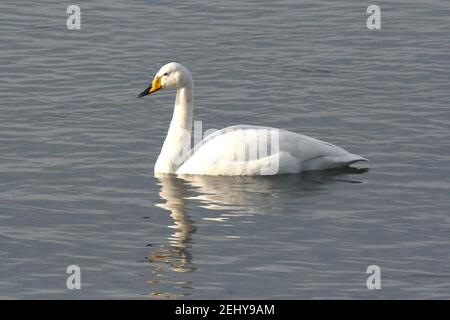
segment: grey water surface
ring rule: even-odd
[[[199,298],[255,298],[270,299],[348,298],[359,299],[398,298],[415,299],[450,299],[450,109],[450,1],[431,0],[377,1],[381,8],[381,30],[367,30],[367,3],[358,1],[123,1],[113,0],[77,1],[81,8],[81,30],[66,29],[66,3],[58,1],[1,1],[0,6],[0,298],[37,299],[128,298],[132,299]],[[179,61],[190,69],[196,82],[194,119],[202,122],[203,130],[241,124],[272,126],[306,134],[338,145],[370,159],[369,170],[344,170],[272,177],[154,177],[153,169],[170,121],[175,92],[161,91],[141,100],[136,99],[160,67],[168,61]],[[81,290],[66,289],[67,266],[78,265],[81,269]],[[381,269],[381,290],[367,290],[367,266],[378,265]]]

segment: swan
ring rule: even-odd
[[[356,162],[368,160],[358,155],[353,154],[335,145],[304,135],[276,128],[246,125],[236,125],[219,130],[207,136],[191,149],[191,141],[193,118],[193,92],[194,88],[192,76],[186,67],[176,62],[171,62],[161,67],[149,85],[137,98],[141,98],[164,88],[176,90],[176,96],[173,117],[160,153],[154,167],[155,174],[198,175],[233,176],[248,176],[296,173],[307,171],[341,168],[348,166]]]

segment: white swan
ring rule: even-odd
[[[163,66],[157,73],[150,86],[137,97],[141,98],[163,88],[177,89],[174,111],[170,126],[161,151],[154,168],[155,173],[218,175],[232,176],[237,175],[269,175],[291,173],[299,173],[303,171],[320,170],[344,167],[356,162],[368,160],[358,155],[352,154],[337,146],[303,135],[279,129],[267,127],[242,125],[229,127],[218,131],[208,136],[191,149],[191,137],[193,117],[193,81],[189,71],[179,63],[172,62]]]

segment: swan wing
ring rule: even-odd
[[[225,128],[215,132],[206,137],[191,150],[191,156],[177,169],[176,174],[236,175],[268,175],[288,173],[298,173],[304,171],[318,170],[343,167],[355,162],[367,160],[362,157],[350,153],[339,147],[311,137],[280,129],[258,126],[239,125]]]

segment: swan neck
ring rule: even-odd
[[[177,89],[176,98],[175,102],[174,111],[171,123],[171,128],[177,129],[181,129],[186,130],[190,132],[192,131],[193,111],[193,89],[192,85]]]
[[[169,129],[160,154],[155,165],[155,172],[164,173],[175,173],[176,171],[190,155],[191,145],[191,135],[193,119],[193,87],[191,83],[190,85],[182,87],[177,90],[173,116],[171,122]]]

